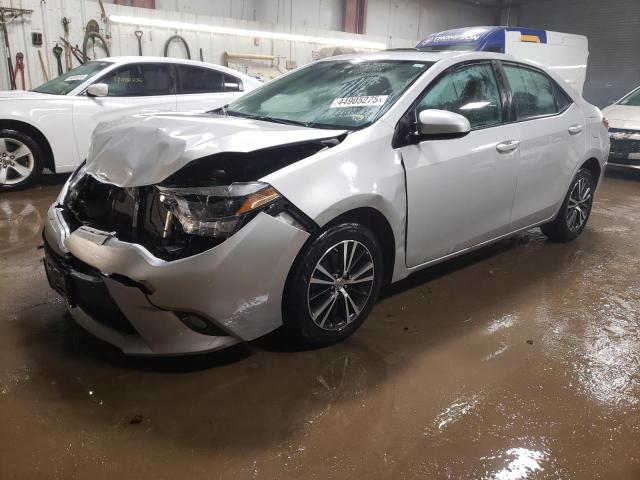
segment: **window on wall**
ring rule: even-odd
[[[224,88],[223,74],[215,70],[205,68],[180,65],[179,67],[181,74],[181,84],[180,93],[185,94],[208,93],[223,92]]]
[[[472,64],[457,69],[447,74],[441,78],[432,86],[418,105],[418,112],[425,109],[437,109],[451,111],[465,116],[473,128],[485,127],[502,123],[502,105],[498,86],[492,66],[488,64]]]
[[[513,103],[517,120],[524,120],[535,117],[554,114],[558,111],[554,95],[554,88],[551,82],[546,75],[528,68],[511,65],[504,65],[505,74],[511,87],[512,93]]]
[[[106,83],[109,88],[109,96],[142,96],[165,95],[171,94],[173,81],[168,65],[162,64],[133,64],[119,68],[100,81],[100,83]]]

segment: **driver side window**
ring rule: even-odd
[[[109,96],[118,97],[168,95],[172,93],[172,78],[170,73],[168,64],[132,64],[124,66],[114,71],[106,76],[100,82],[108,85],[109,89]]]
[[[472,128],[486,127],[502,123],[502,105],[498,86],[492,66],[488,64],[473,64],[464,66],[444,75],[431,86],[417,107],[417,112],[427,109],[437,109],[450,111],[465,116],[469,121]]]

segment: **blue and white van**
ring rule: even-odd
[[[416,49],[430,51],[455,50],[466,51],[489,51],[510,54],[514,56],[534,61],[544,65],[555,71],[582,95],[585,80],[588,54],[588,41],[585,36],[530,28],[498,26],[479,26],[449,30],[432,34],[416,45]]]

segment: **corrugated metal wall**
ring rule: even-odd
[[[590,51],[584,97],[589,101],[601,107],[607,106],[633,88],[640,84],[640,0],[557,0],[553,1],[537,1],[521,5],[516,22],[521,26],[536,27],[552,30],[587,35]]]

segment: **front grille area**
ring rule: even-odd
[[[629,155],[633,153],[640,154],[640,131],[636,130],[616,129],[611,128],[609,131],[611,144],[609,157],[615,163],[629,165],[640,165],[640,159],[630,159]]]
[[[101,182],[86,174],[69,194],[65,202],[63,213],[72,230],[82,225],[109,232],[114,232],[119,240],[140,244],[157,257],[167,260],[182,258],[208,250],[221,242],[221,240],[185,234],[178,221],[167,221],[168,210],[160,200],[160,193],[153,187],[123,188]]]

